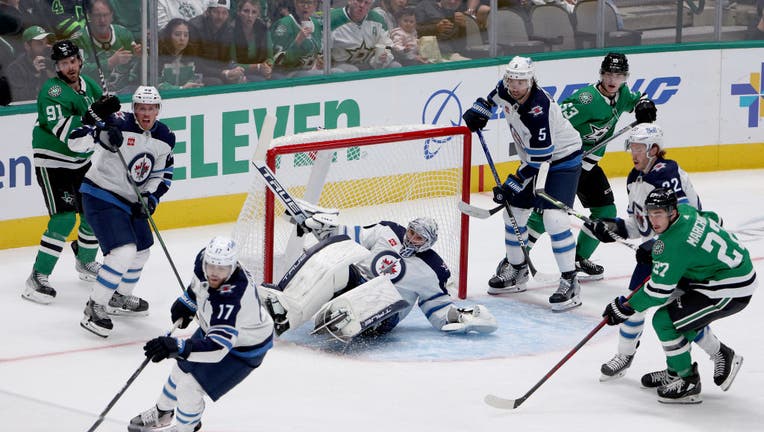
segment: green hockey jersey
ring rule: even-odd
[[[132,52],[134,40],[131,32],[120,25],[111,25],[111,39],[106,42],[96,42],[95,47],[103,74],[110,92],[115,93],[120,93],[126,90],[132,90],[137,83],[138,79],[140,57],[134,55],[130,61],[124,64],[120,64],[110,67],[108,60],[120,49]],[[98,65],[93,56],[93,45],[87,29],[85,29],[82,35],[74,41],[82,51],[84,63],[82,73],[96,80],[100,80]]]
[[[735,237],[720,226],[718,215],[712,212],[699,212],[690,205],[680,204],[678,208],[679,214],[677,219],[668,229],[658,236],[652,251],[653,262],[651,278],[633,297],[628,303],[637,311],[642,311],[652,306],[658,306],[667,302],[682,277],[687,279],[690,284],[681,288],[693,290],[710,298],[730,298],[751,296],[756,285],[754,268],[748,251]]]
[[[69,134],[75,129],[82,125],[81,118],[87,111],[91,104],[102,96],[102,90],[95,81],[86,76],[81,76],[80,83],[82,92],[78,93],[58,77],[48,79],[43,85],[38,95],[37,103],[38,117],[33,132],[32,145],[35,166],[39,167],[76,169],[84,165],[88,162],[92,152],[84,153],[72,152],[67,145]]]
[[[600,142],[612,136],[615,131],[615,127],[622,113],[632,111],[641,96],[641,92],[632,92],[625,84],[621,86],[617,95],[612,104],[610,99],[602,95],[596,88],[597,84],[592,84],[578,90],[562,102],[561,107],[564,117],[568,119],[581,136],[583,145],[582,150],[586,152]],[[607,148],[603,147],[583,160],[583,169],[590,170],[604,155]]]

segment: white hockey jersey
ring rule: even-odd
[[[144,131],[138,126],[133,113],[120,113],[114,114],[112,124],[121,130],[124,139],[119,151],[127,164],[130,178],[134,181],[140,191],[152,194],[159,200],[168,190],[172,181],[174,165],[173,150],[175,143],[175,135],[162,123],[157,121],[151,131]],[[68,145],[74,151],[85,152],[95,150],[92,159],[93,165],[88,171],[81,187],[81,191],[113,204],[129,212],[131,204],[138,203],[138,198],[125,172],[125,168],[119,154],[110,152],[96,143],[93,136],[97,131],[88,127],[84,127],[72,133]]]
[[[363,227],[341,227],[340,233],[348,235],[352,239],[371,251],[370,257],[355,264],[367,280],[384,273],[391,274],[391,280],[403,299],[409,303],[409,307],[398,314],[399,322],[411,311],[413,305],[417,304],[433,326],[438,330],[447,322],[446,314],[452,302],[446,288],[446,284],[451,275],[449,268],[443,260],[434,250],[430,249],[405,258],[401,257],[399,253],[403,247],[403,240],[406,228],[394,222],[384,221],[374,225]]]
[[[355,22],[349,17],[345,8],[336,8],[331,10],[331,35],[332,43],[331,56],[332,62],[345,63],[356,65],[368,65],[375,69],[385,66],[376,62],[374,55],[376,44],[382,44],[389,47],[393,46],[383,17],[374,10],[369,11],[367,17],[359,24]],[[392,58],[392,54],[388,53],[388,59]]]
[[[648,194],[654,189],[660,187],[670,188],[674,191],[680,204],[688,204],[699,210],[702,210],[701,202],[686,172],[673,160],[658,158],[650,171],[646,174],[633,168],[627,178],[627,189],[629,202],[627,210],[629,217],[625,222],[629,238],[635,238],[642,237],[646,239],[656,235],[647,217],[647,212],[644,204]]]
[[[502,109],[509,127],[521,164],[518,173],[525,178],[529,178],[535,175],[542,162],[550,161],[552,170],[570,165],[580,165],[580,158],[582,142],[579,134],[567,119],[563,115],[560,107],[549,94],[535,84],[531,88],[529,97],[523,104],[519,104],[507,91],[502,81],[499,81],[495,89],[488,95],[488,99]]]

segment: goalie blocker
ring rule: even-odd
[[[417,299],[407,301],[388,276],[383,274],[366,281],[354,264],[367,259],[371,252],[345,235],[336,235],[323,240],[303,253],[276,286],[261,286],[260,291],[265,303],[275,322],[277,334],[301,326],[313,316],[314,322],[314,333],[328,333],[340,340],[346,342],[359,335],[383,334],[393,329],[411,310]],[[440,319],[430,320],[434,327],[445,332],[461,333],[470,331],[488,333],[497,329],[496,320],[484,306],[476,305],[470,308],[459,309],[451,303],[435,312]]]

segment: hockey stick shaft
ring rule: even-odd
[[[553,205],[565,211],[569,214],[587,223],[594,223],[591,219],[553,197],[545,192],[545,186],[546,180],[550,167],[549,163],[543,163],[540,168],[538,174],[535,192],[536,195],[544,199]],[[610,230],[607,230],[608,235],[616,241],[627,246],[636,251],[638,247],[630,243],[625,239],[616,233]]]
[[[530,258],[526,243],[523,239],[517,222],[512,213],[510,204],[506,201],[503,206],[506,210],[515,235],[519,243],[525,260],[528,265],[529,269],[533,275],[537,274]],[[494,163],[482,133],[482,130],[478,129],[476,132],[485,155],[486,159],[495,181],[496,185],[500,187],[503,183],[500,179]]]
[[[500,205],[491,209],[486,209],[472,205],[461,200],[458,205],[459,210],[466,215],[480,219],[486,219],[504,209],[504,205]]]
[[[583,158],[589,156],[608,144],[613,140],[624,133],[628,131],[640,123],[638,121],[634,121],[621,129],[617,131],[611,136],[607,139],[597,144],[583,154]]]
[[[108,404],[91,427],[89,428],[87,432],[94,432],[100,424],[104,421],[106,416],[108,413],[149,363],[150,358],[146,357],[139,366],[128,379],[124,385]],[[169,336],[178,328],[182,321],[180,319],[175,322],[173,326],[165,335]]]
[[[526,393],[518,399],[506,399],[492,395],[486,395],[485,402],[493,407],[503,409],[514,409],[518,407],[534,393],[539,388],[574,355],[597,333],[607,324],[607,318],[603,318],[593,329],[556,364]],[[639,289],[634,289],[626,298],[626,300],[630,299]]]

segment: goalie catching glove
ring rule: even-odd
[[[497,328],[497,322],[495,318],[484,305],[477,305],[467,308],[457,308],[452,306],[447,315],[448,322],[440,330],[449,333],[466,333],[472,331],[485,334],[494,332]]]

